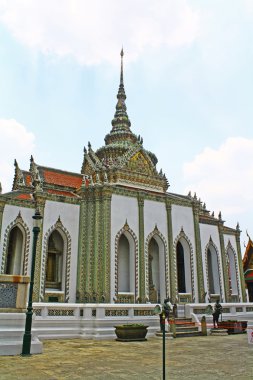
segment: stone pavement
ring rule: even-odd
[[[44,354],[27,357],[0,357],[0,380],[7,380],[32,380],[99,379],[162,379],[162,341],[158,338],[150,338],[145,342],[127,342],[83,340],[78,339],[70,340],[62,340],[44,341]],[[189,379],[213,380],[220,379],[224,380],[233,379],[246,380],[253,379],[253,348],[248,346],[246,333],[237,335],[182,338],[166,341],[166,380]]]

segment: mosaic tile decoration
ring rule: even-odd
[[[16,306],[16,300],[17,296],[18,284],[8,283],[0,283],[0,308],[15,308]]]

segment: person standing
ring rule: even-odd
[[[216,302],[214,306],[213,319],[213,325],[214,329],[217,325],[218,328],[218,323],[219,317],[222,313],[222,307],[220,303],[219,304],[219,300],[216,300]]]

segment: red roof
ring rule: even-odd
[[[30,174],[28,174],[28,176],[27,174],[25,178],[26,186],[30,186],[32,182],[32,179]]]
[[[32,198],[31,194],[18,194],[16,198],[18,199],[31,200]]]
[[[62,173],[54,171],[46,170],[46,168],[43,172],[44,180],[46,183],[58,185],[75,188],[75,189],[80,188],[80,187],[82,183],[82,176],[80,175],[76,175],[72,174]]]

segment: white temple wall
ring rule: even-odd
[[[193,247],[195,251],[195,243],[194,224],[192,208],[191,207],[187,207],[176,205],[172,205],[172,221],[173,239],[173,243],[179,234],[181,230],[182,227],[184,231],[184,232],[191,242],[193,246]]]
[[[5,205],[3,214],[2,225],[0,244],[0,264],[2,260],[3,249],[4,239],[6,230],[11,223],[16,219],[20,211],[20,213],[22,218],[25,224],[26,224],[30,231],[30,241],[29,252],[31,252],[32,248],[32,236],[33,220],[32,216],[34,215],[35,210],[31,208],[26,208],[18,206],[6,205]],[[29,260],[28,273],[30,273],[31,258],[30,254]]]
[[[138,208],[138,202],[137,198],[124,196],[113,194],[111,201],[111,301],[115,296],[115,244],[115,240],[117,233],[124,227],[126,220],[130,228],[138,238],[139,236]]]
[[[69,293],[70,297],[69,302],[75,302],[76,296],[76,290],[77,268],[78,252],[79,230],[79,214],[80,206],[76,205],[59,202],[50,201],[46,201],[45,205],[43,223],[43,245],[44,243],[44,236],[52,226],[54,226],[60,216],[63,227],[67,230],[70,235],[71,239],[71,253],[70,276],[70,286]]]
[[[156,225],[158,229],[162,234],[166,240],[166,241],[168,245],[167,238],[167,217],[165,204],[164,202],[160,202],[148,200],[144,200],[144,236],[145,242],[147,237],[152,231],[153,231]]]
[[[214,245],[217,249],[217,253],[220,267],[221,286],[221,290],[222,298],[225,299],[224,282],[223,274],[222,259],[221,254],[220,241],[218,227],[216,226],[211,225],[207,224],[201,224],[200,222],[200,234],[201,242],[202,256],[203,268],[204,282],[205,290],[206,292],[208,288],[207,281],[207,272],[206,253],[206,249],[211,237],[212,241]]]
[[[114,251],[115,236],[119,231],[125,225],[126,219],[129,226],[138,237],[138,231],[139,226],[138,219],[138,203],[137,198],[118,195],[113,194],[111,202],[111,233],[113,245],[112,246]]]
[[[198,285],[197,274],[196,251],[195,236],[194,225],[193,212],[191,207],[188,207],[176,205],[172,205],[172,223],[173,241],[173,245],[182,228],[186,236],[189,240],[192,246],[193,252],[194,279],[194,292],[195,300],[198,300]],[[188,281],[190,277],[188,274]],[[189,289],[189,283],[188,286]]]

